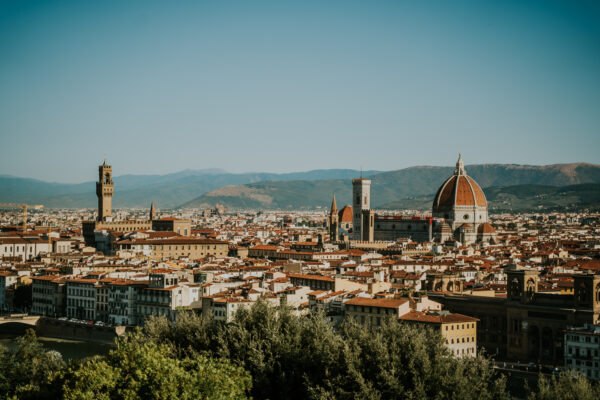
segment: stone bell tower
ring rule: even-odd
[[[96,185],[96,192],[98,199],[98,221],[110,221],[112,218],[112,198],[114,191],[114,185],[112,179],[112,167],[106,164],[106,159],[103,164],[99,166],[99,179]]]
[[[339,219],[337,206],[336,201],[335,195],[334,193],[331,207],[330,212],[328,219],[329,233],[329,240],[333,242],[338,240],[339,232]]]

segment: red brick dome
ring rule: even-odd
[[[478,229],[478,233],[483,234],[495,234],[496,232],[492,225],[491,224],[486,222],[486,223],[481,224]]]
[[[454,175],[447,179],[438,190],[434,198],[433,207],[434,212],[439,209],[450,209],[456,206],[464,206],[487,207],[487,201],[482,189],[471,177],[467,176],[460,157]]]
[[[340,223],[352,223],[353,221],[353,210],[352,206],[346,205],[339,212],[339,219]]]

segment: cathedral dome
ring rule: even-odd
[[[496,232],[492,225],[489,223],[484,223],[480,225],[478,229],[478,232],[482,234],[495,234]]]
[[[456,206],[487,207],[487,203],[485,195],[479,185],[470,177],[466,175],[461,157],[459,156],[456,169],[453,175],[444,182],[438,190],[434,198],[433,205],[433,212],[444,210],[452,209]]]
[[[339,219],[340,223],[352,223],[353,219],[353,207],[348,205],[344,207],[339,211]]]

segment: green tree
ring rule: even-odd
[[[106,357],[95,357],[70,370],[66,375],[63,386],[65,399],[121,399],[125,400],[144,399],[243,399],[251,388],[251,380],[249,374],[241,368],[231,365],[227,360],[215,360],[201,354],[195,354],[191,357],[179,358],[173,354],[173,348],[166,344],[158,344],[148,340],[139,332],[117,339],[115,349],[110,351]]]
[[[352,321],[345,321],[338,330],[320,313],[312,313],[306,316],[296,316],[286,307],[273,307],[264,302],[258,302],[250,308],[238,310],[232,322],[227,324],[194,316],[183,317],[172,324],[161,318],[150,320],[144,330],[147,339],[156,343],[167,343],[182,356],[196,352],[208,352],[214,357],[226,358],[250,371],[253,381],[252,397],[259,399],[294,399],[317,398],[322,399],[441,398],[507,398],[504,378],[493,376],[493,371],[485,357],[458,359],[452,356],[446,348],[439,333],[388,319],[381,328],[368,329]]]
[[[16,345],[14,349],[0,348],[0,398],[37,399],[55,399],[59,397],[59,390],[55,387],[54,382],[66,366],[59,352],[53,351],[46,351],[37,338],[35,333],[32,329],[28,329],[25,335],[16,339]]]
[[[543,375],[539,376],[537,392],[532,392],[528,395],[530,400],[552,400],[556,399],[571,400],[596,400],[600,398],[600,387],[597,383],[594,385],[581,374],[574,371],[559,374],[558,378],[555,376],[548,378]]]

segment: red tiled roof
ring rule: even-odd
[[[443,314],[431,314],[412,310],[408,313],[403,315],[398,318],[401,320],[415,322],[419,322],[439,324],[452,323],[471,322],[480,321],[476,318],[471,317],[464,315],[455,313]]]
[[[346,305],[351,305],[366,306],[384,308],[393,308],[395,309],[408,302],[408,299],[387,299],[383,298],[377,299],[358,297],[356,297],[346,302]]]

